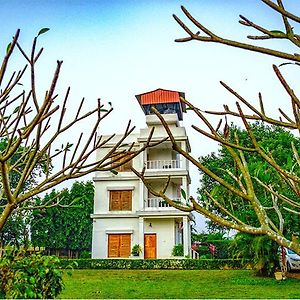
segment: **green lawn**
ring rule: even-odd
[[[299,280],[291,279],[279,282],[272,278],[264,278],[256,277],[252,271],[246,270],[74,270],[72,277],[65,275],[65,289],[59,298],[147,298],[253,298],[300,298],[300,284]]]

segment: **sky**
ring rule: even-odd
[[[17,28],[21,29],[20,43],[25,49],[29,50],[33,38],[41,28],[47,27],[51,29],[39,38],[38,45],[45,48],[43,55],[39,62],[37,80],[40,94],[43,95],[55,68],[57,59],[64,61],[57,91],[62,98],[67,87],[71,85],[70,113],[84,96],[87,110],[95,107],[98,98],[113,103],[114,113],[99,126],[100,133],[122,132],[130,118],[138,129],[145,126],[145,119],[143,113],[136,100],[135,95],[160,88],[185,92],[186,98],[195,105],[205,110],[222,110],[223,103],[233,107],[236,100],[218,83],[221,79],[254,104],[258,103],[257,92],[262,92],[267,112],[274,116],[278,116],[277,107],[287,108],[288,99],[272,71],[272,65],[284,62],[283,60],[210,43],[191,42],[185,43],[174,43],[175,38],[187,37],[185,33],[171,16],[175,14],[190,24],[179,7],[183,4],[197,19],[217,34],[225,37],[245,41],[247,34],[255,34],[254,29],[244,27],[238,23],[240,14],[271,30],[284,30],[280,16],[258,0],[192,0],[188,1],[166,0],[97,1],[69,0],[50,0],[46,1],[28,0],[1,0],[0,56],[5,55],[6,47]],[[187,128],[193,154],[196,158],[217,150],[216,144],[194,132],[190,127],[193,124],[203,128],[197,118],[188,112],[181,124]],[[277,42],[265,41],[262,46],[273,47],[294,53],[297,50],[284,41]],[[288,80],[295,84],[299,78],[296,66],[286,66],[282,69]],[[191,194],[195,196],[199,181],[198,171],[192,167],[191,172],[192,181]],[[287,9],[291,11],[299,11],[299,1],[284,1]],[[15,56],[10,69],[25,63],[19,56]],[[203,229],[203,222],[198,219],[198,230]],[[219,119],[210,119],[216,124]],[[299,86],[293,86],[296,92]]]

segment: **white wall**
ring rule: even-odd
[[[128,189],[132,190],[132,212],[139,210],[139,206],[140,188],[139,180],[137,178],[132,180],[123,180],[113,181],[115,180],[107,181],[96,181],[95,184],[94,210],[94,214],[104,213],[105,212],[109,212],[109,191],[113,189],[115,190],[118,189],[122,190],[123,189]],[[121,214],[128,213],[128,211],[112,211],[109,213],[116,214]]]
[[[144,233],[156,233],[157,241],[157,257],[160,258],[170,258],[171,256],[172,250],[175,244],[175,221],[173,218],[167,219],[160,219],[156,218],[158,219],[147,219],[145,220],[144,229]],[[151,228],[150,226],[150,222],[152,226]]]
[[[139,244],[138,237],[138,218],[112,218],[108,219],[107,218],[103,219],[94,219],[93,228],[93,233],[92,254],[92,258],[108,258],[108,233],[131,233],[132,231],[131,238],[131,249],[134,244]]]

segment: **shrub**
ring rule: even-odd
[[[178,244],[174,246],[172,250],[172,255],[175,256],[183,256],[184,254],[183,244]]]
[[[71,263],[76,263],[78,269],[237,269],[244,268],[248,261],[243,261],[239,259],[146,259],[148,260],[140,259],[61,259],[61,267],[64,268],[68,267]]]
[[[0,261],[0,267],[1,289],[6,298],[23,298],[27,299],[38,298],[54,298],[61,292],[63,287],[62,272],[58,269],[60,266],[60,262],[58,258],[53,256],[43,256],[38,254],[34,254],[27,256],[24,249],[18,249],[10,247],[6,247],[3,255]]]
[[[91,258],[91,252],[89,251],[82,251],[80,254],[80,258]]]
[[[267,236],[260,235],[256,236],[244,233],[238,233],[232,241],[231,246],[233,252],[236,258],[246,259],[252,262],[255,269],[258,275],[269,276],[273,276],[275,269],[279,267],[278,250],[278,244],[273,241]]]
[[[139,244],[135,244],[132,248],[131,254],[134,256],[139,256],[139,255],[142,251],[142,249]]]
[[[223,240],[211,240],[208,242],[216,246],[216,252],[214,257],[216,258],[223,259],[232,258],[233,256],[232,252],[230,248],[231,240],[225,239]]]

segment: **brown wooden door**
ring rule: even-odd
[[[129,234],[122,234],[124,235],[120,235],[120,244],[119,257],[129,257],[131,253],[131,235]]]
[[[156,258],[156,234],[145,234],[144,237],[144,258]]]
[[[109,234],[108,237],[108,257],[119,257],[119,235],[113,234]]]
[[[130,256],[131,248],[131,235],[129,234],[109,234],[108,237],[108,257],[128,257]]]

